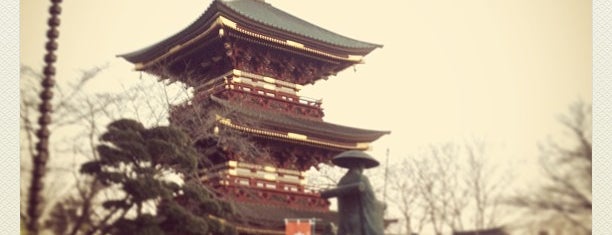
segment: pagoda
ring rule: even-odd
[[[370,143],[391,132],[361,129],[322,121],[324,114],[320,100],[300,96],[299,92],[303,86],[331,76],[349,67],[362,62],[362,58],[373,50],[383,46],[349,38],[324,29],[282,11],[261,0],[236,0],[228,1],[214,0],[203,14],[188,27],[164,40],[146,48],[119,56],[134,64],[136,70],[150,73],[168,82],[180,82],[190,89],[191,98],[187,102],[171,107],[170,123],[187,131],[196,142],[196,146],[202,155],[202,168],[199,176],[203,186],[213,189],[221,199],[233,204],[236,209],[235,215],[230,218],[217,218],[232,224],[242,234],[284,234],[284,218],[318,218],[317,234],[324,229],[324,225],[335,221],[335,212],[329,210],[329,201],[321,198],[318,191],[306,183],[305,171],[322,163],[329,163],[332,157],[346,150],[367,150]]]

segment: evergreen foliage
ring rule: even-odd
[[[146,128],[139,122],[128,119],[120,119],[109,124],[106,132],[101,136],[102,144],[97,147],[99,159],[84,163],[80,168],[81,173],[89,175],[108,188],[118,188],[120,196],[105,200],[102,205],[109,215],[107,224],[101,224],[95,228],[103,233],[120,234],[194,234],[236,234],[235,229],[212,219],[209,215],[222,217],[231,210],[230,206],[215,199],[213,194],[197,182],[198,155],[187,135],[174,127],[162,126]],[[182,184],[169,180],[168,176],[175,174],[184,179]],[[149,205],[155,205],[154,208],[147,207]]]

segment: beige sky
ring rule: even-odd
[[[554,116],[565,111],[568,104],[578,99],[591,101],[591,2],[581,0],[500,0],[374,1],[322,0],[300,1],[266,0],[272,5],[318,25],[347,36],[384,45],[366,57],[366,63],[343,72],[304,91],[305,96],[323,98],[327,121],[363,128],[391,130],[392,134],[375,142],[373,154],[380,160],[386,148],[391,148],[392,160],[407,156],[421,145],[448,140],[460,140],[469,136],[482,137],[496,146],[496,158],[516,164],[532,164],[537,156],[536,142],[559,130]],[[184,28],[201,14],[209,4],[208,0],[161,1],[146,0],[112,0],[89,1],[65,1],[62,6],[58,59],[58,79],[77,77],[80,70],[107,63],[111,66],[88,89],[112,89],[120,83],[138,83],[139,73],[133,72],[130,64],[114,55],[139,49],[159,41]],[[42,65],[47,3],[43,1],[21,1],[21,62],[39,69]]]
[[[354,1],[344,0],[327,1],[323,0],[298,1],[266,0],[276,7],[335,32],[358,39],[385,45],[365,58],[366,63],[347,70],[304,90],[302,94],[315,98],[323,98],[327,121],[356,127],[389,130],[393,133],[374,143],[373,155],[382,161],[386,147],[391,149],[391,161],[398,161],[425,145],[448,140],[460,141],[468,137],[484,138],[493,145],[491,157],[500,163],[515,167],[518,176],[527,174],[536,168],[537,142],[560,132],[555,116],[565,111],[569,104],[579,99],[590,102],[592,98],[591,61],[591,2],[582,0],[435,0],[427,1],[405,0]],[[111,90],[121,84],[138,83],[140,74],[133,71],[132,65],[114,55],[139,49],[161,40],[184,28],[201,14],[209,4],[209,0],[158,1],[152,0],[88,0],[84,1],[63,1],[58,56],[58,80],[78,77],[80,70],[108,63],[109,69],[97,77],[86,90]],[[21,64],[42,68],[48,4],[44,1],[21,1]]]
[[[323,27],[347,36],[384,45],[366,57],[366,63],[345,71],[304,91],[305,96],[323,98],[327,121],[358,127],[391,130],[392,134],[382,138],[374,144],[374,155],[379,157],[389,147],[394,158],[401,158],[416,148],[433,142],[462,139],[468,136],[482,137],[501,147],[502,154],[510,157],[531,159],[536,157],[536,142],[557,131],[556,115],[564,111],[568,104],[578,99],[591,101],[591,5],[589,1],[571,0],[517,0],[509,1],[475,0],[459,1],[449,0],[427,1],[294,1],[268,0],[272,5]],[[63,3],[59,43],[58,77],[76,77],[81,69],[108,63],[111,67],[94,82],[93,87],[114,87],[119,83],[138,82],[139,73],[133,72],[132,65],[114,55],[139,49],[161,40],[185,27],[199,16],[211,2],[206,0],[187,0],[176,2],[143,0],[69,1]],[[21,1],[21,63],[40,68],[42,61],[47,6],[38,1]]]
[[[482,137],[500,146],[500,150],[506,157],[533,159],[537,153],[536,142],[557,131],[556,114],[565,111],[568,104],[578,99],[591,101],[591,5],[589,1],[571,0],[456,1],[452,0],[426,1],[294,1],[268,0],[272,5],[323,27],[351,37],[385,45],[366,57],[366,63],[345,71],[304,91],[307,96],[323,98],[327,121],[359,127],[389,130],[393,133],[374,143],[374,155],[379,157],[389,147],[394,158],[404,157],[416,148],[433,142],[462,139],[468,136]],[[59,43],[58,77],[77,77],[79,71],[93,66],[109,63],[110,69],[99,76],[91,87],[112,89],[119,83],[138,82],[139,74],[132,71],[132,65],[114,55],[139,49],[163,39],[185,27],[199,16],[210,3],[205,0],[186,0],[177,2],[133,0],[128,1],[108,0],[104,1],[68,1],[63,4]],[[40,68],[42,61],[47,5],[40,1],[28,1],[21,4],[21,63]]]

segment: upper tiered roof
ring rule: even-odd
[[[235,12],[253,21],[253,23],[260,23],[267,26],[299,36],[341,47],[359,49],[372,50],[382,46],[349,38],[319,27],[278,9],[262,1],[254,0],[233,0],[235,1],[219,2],[231,8]],[[243,23],[251,23],[246,21]]]
[[[254,36],[262,40],[288,47],[325,55],[330,55],[356,62],[360,62],[362,57],[381,45],[361,41],[340,35],[310,23],[278,9],[261,0],[234,0],[230,1],[214,0],[207,9],[199,18],[186,28],[162,41],[145,48],[129,53],[118,55],[133,63],[137,64],[139,70],[139,63],[145,65],[150,62],[175,53],[192,44],[196,44],[214,34],[223,34],[216,27],[231,29],[237,32],[250,36]]]

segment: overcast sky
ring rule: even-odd
[[[467,137],[483,138],[495,146],[494,158],[523,166],[534,166],[538,142],[559,131],[555,117],[566,110],[569,104],[579,99],[591,103],[591,2],[578,0],[498,0],[374,1],[322,0],[300,1],[266,0],[274,6],[320,26],[353,38],[385,45],[364,58],[366,62],[305,89],[303,94],[315,98],[322,98],[327,121],[361,128],[391,130],[391,134],[374,143],[372,155],[382,160],[385,149],[390,148],[392,161],[406,157],[421,146],[448,140],[459,141]],[[181,30],[197,18],[211,2],[206,0],[158,1],[148,0],[65,1],[62,6],[58,56],[58,79],[78,77],[80,70],[109,63],[109,69],[98,76],[88,89],[97,90],[112,89],[120,84],[138,83],[140,74],[133,71],[133,66],[115,55],[133,51],[157,42]],[[21,1],[21,63],[38,68],[42,67],[48,3],[44,1]]]
[[[566,111],[569,104],[580,99],[590,104],[592,97],[591,66],[591,2],[581,0],[433,0],[427,1],[405,0],[354,1],[344,0],[327,1],[323,0],[298,1],[266,0],[274,6],[320,26],[352,38],[385,45],[364,58],[366,62],[305,89],[303,95],[322,99],[327,121],[361,128],[389,130],[393,133],[375,142],[371,154],[382,161],[387,147],[391,150],[391,162],[406,158],[425,145],[445,141],[461,141],[470,137],[482,138],[491,144],[491,157],[499,163],[515,167],[516,176],[533,174],[537,163],[537,143],[550,135],[559,135],[559,125],[555,116]],[[210,4],[209,0],[156,1],[152,0],[88,0],[84,1],[63,1],[62,8],[57,68],[59,81],[78,77],[83,69],[108,64],[108,70],[99,75],[86,89],[93,91],[113,90],[121,84],[129,85],[140,82],[140,73],[133,71],[133,66],[115,55],[141,49],[174,34],[195,20]],[[20,36],[21,63],[42,69],[48,1],[21,1]]]

